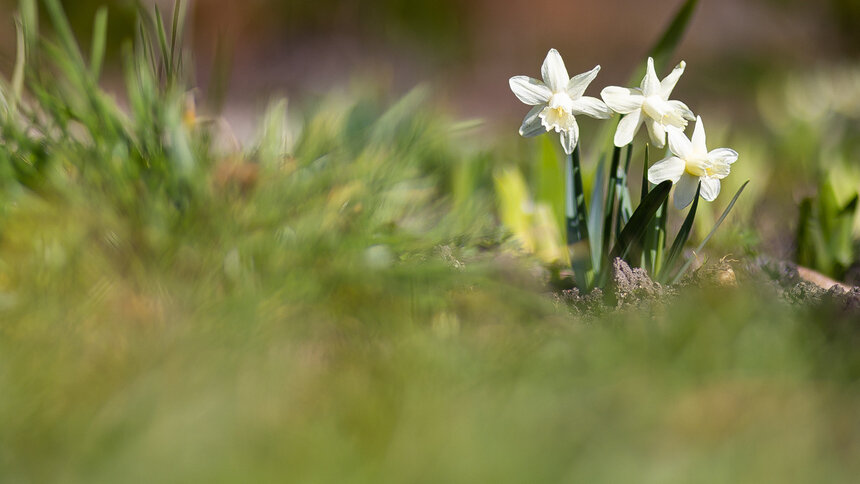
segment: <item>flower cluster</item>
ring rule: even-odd
[[[551,48],[542,66],[542,80],[519,76],[510,78],[510,87],[519,100],[533,107],[526,116],[519,131],[522,136],[530,137],[553,131],[559,134],[565,153],[572,154],[580,138],[576,115],[585,115],[599,119],[608,119],[615,113],[622,115],[614,137],[614,145],[619,148],[630,144],[641,125],[645,124],[651,141],[656,148],[664,148],[668,137],[669,156],[651,166],[648,172],[648,180],[655,185],[669,179],[676,185],[674,196],[675,206],[680,209],[691,204],[700,183],[702,199],[713,201],[720,192],[720,181],[729,174],[731,165],[739,155],[728,147],[707,151],[703,122],[683,102],[669,99],[687,64],[681,62],[661,81],[657,76],[653,59],[648,59],[646,72],[639,87],[633,88],[610,86],[601,91],[602,100],[584,95],[588,86],[597,76],[600,66],[571,78],[558,51]],[[694,120],[696,124],[692,139],[687,138],[684,132],[689,122]]]

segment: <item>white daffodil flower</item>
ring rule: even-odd
[[[674,205],[680,210],[692,203],[699,183],[701,183],[701,196],[707,201],[713,201],[719,194],[721,185],[720,181],[730,173],[730,166],[738,159],[738,152],[728,148],[719,148],[708,152],[706,145],[706,137],[702,120],[698,116],[692,138],[688,139],[681,129],[672,127],[668,128],[668,139],[669,149],[672,155],[654,164],[648,171],[648,180],[655,185],[670,179],[676,185],[674,196]]]
[[[610,108],[622,115],[614,139],[615,146],[621,147],[630,144],[643,121],[656,148],[664,148],[667,127],[684,128],[695,118],[690,109],[682,102],[668,99],[685,68],[685,62],[680,62],[667,77],[660,81],[656,75],[653,58],[649,57],[645,76],[639,88],[629,88],[610,86],[602,90],[601,97]]]
[[[572,154],[579,138],[579,128],[574,115],[584,114],[599,119],[609,119],[613,112],[598,98],[582,96],[589,84],[593,81],[600,69],[599,65],[589,71],[570,78],[561,56],[556,49],[551,49],[547,55],[541,70],[543,81],[523,76],[515,76],[510,79],[510,87],[519,100],[528,105],[533,106],[525,118],[519,132],[523,137],[532,137],[551,131],[560,132],[562,145],[566,154]]]

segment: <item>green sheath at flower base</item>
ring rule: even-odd
[[[570,78],[563,61],[557,50],[551,48],[542,66],[542,81],[524,76],[514,76],[509,81],[510,87],[520,101],[533,107],[526,116],[519,131],[522,136],[531,137],[552,131],[560,134],[561,142],[566,154],[571,155],[578,142],[579,129],[575,116],[582,114],[599,119],[609,119],[613,112],[599,99],[582,95],[600,70],[600,66],[595,66],[592,70]]]

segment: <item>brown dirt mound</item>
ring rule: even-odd
[[[615,259],[612,265],[610,282],[605,292],[597,289],[585,295],[577,289],[566,289],[555,293],[556,302],[566,304],[575,314],[593,317],[614,309],[646,309],[656,304],[661,304],[669,300],[685,287],[733,287],[748,285],[765,294],[802,306],[816,306],[825,305],[842,314],[860,314],[860,287],[851,287],[826,279],[806,277],[809,271],[788,262],[761,259],[747,262],[721,260],[717,262],[704,265],[689,274],[676,286],[664,286],[650,278],[644,269],[631,267],[621,259]]]

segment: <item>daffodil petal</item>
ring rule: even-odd
[[[683,159],[688,159],[692,157],[693,151],[692,143],[680,129],[676,128],[670,128],[668,131],[668,142],[670,151],[675,155]]]
[[[680,113],[683,118],[689,121],[693,121],[697,118],[694,114],[686,104],[680,101],[675,100],[671,100],[667,103]]]
[[[699,177],[695,177],[685,172],[675,186],[675,190],[673,199],[675,207],[680,210],[691,204],[694,198],[698,187]]]
[[[601,96],[604,102],[613,110],[621,114],[628,114],[641,109],[645,99],[640,90],[615,86],[610,86],[605,88],[601,92]]]
[[[614,138],[614,143],[616,147],[622,147],[631,143],[642,122],[643,112],[639,109],[623,116],[618,125]]]
[[[656,121],[652,119],[648,118],[645,122],[650,137],[656,148],[662,148],[665,146],[666,134],[666,129],[663,125]]]
[[[666,78],[663,79],[660,84],[660,91],[663,98],[668,99],[677,83],[684,71],[686,66],[686,62],[681,61]]]
[[[719,148],[711,151],[708,155],[709,160],[716,164],[725,164],[730,165],[737,161],[739,155],[736,151],[728,148]]]
[[[612,112],[604,102],[596,98],[587,96],[583,96],[573,101],[572,111],[574,115],[583,114],[599,119],[607,119],[612,116]]]
[[[566,154],[572,154],[576,145],[578,141],[579,135],[579,129],[578,124],[574,122],[573,129],[566,131],[562,131],[560,136],[561,140],[562,146]]]
[[[560,92],[566,90],[570,78],[568,72],[560,55],[556,49],[551,49],[548,53],[542,66],[542,76],[545,83],[552,92]]]
[[[533,137],[545,133],[546,130],[542,123],[540,116],[539,116],[544,106],[536,106],[529,111],[529,112],[526,116],[519,131],[520,135],[526,137]]]
[[[692,144],[693,149],[697,154],[702,155],[706,155],[708,152],[706,145],[706,136],[705,131],[701,117],[697,117],[696,121],[696,125],[692,136],[690,140]]]
[[[715,200],[718,196],[720,192],[721,184],[719,179],[708,177],[703,177],[700,179],[701,183],[701,197],[705,200],[709,202]]]
[[[594,80],[600,70],[600,66],[598,64],[590,71],[576,75],[568,81],[566,90],[568,95],[573,99],[576,99],[582,96],[590,83]]]
[[[673,184],[679,181],[685,170],[686,162],[675,156],[670,156],[654,164],[648,171],[648,180],[653,184],[658,184],[670,179]]]
[[[546,103],[552,95],[550,89],[541,81],[525,76],[516,76],[509,79],[510,88],[519,100],[525,104],[533,106]]]
[[[640,85],[641,90],[645,96],[655,95],[660,94],[660,81],[656,74],[654,64],[653,58],[649,57],[647,63],[646,73]]]

